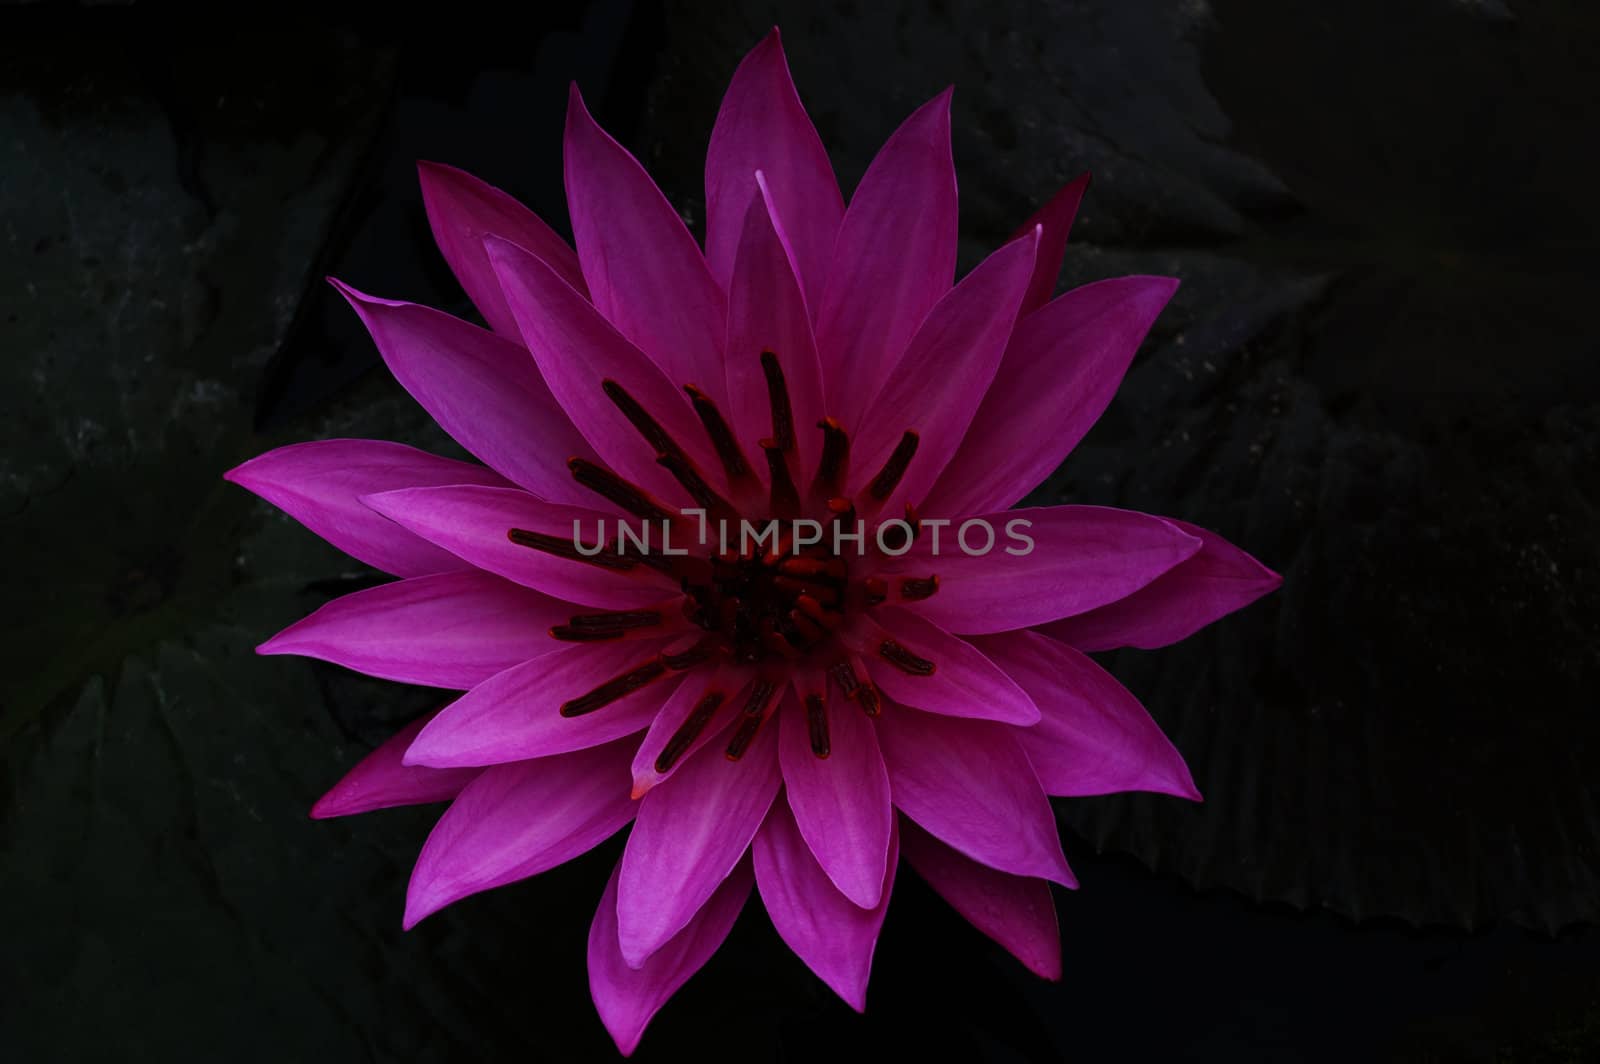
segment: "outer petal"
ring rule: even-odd
[[[1037,225],[1042,231],[1034,270],[1019,314],[1026,315],[1051,301],[1064,258],[1069,233],[1082,199],[1090,184],[1090,174],[1084,173],[1064,186],[1017,231],[1018,236],[1030,231]]]
[[[485,245],[523,336],[553,394],[586,439],[612,469],[668,500],[686,498],[682,488],[655,461],[656,453],[603,390],[603,381],[616,381],[689,453],[713,482],[720,482],[720,466],[711,463],[708,449],[700,444],[704,432],[680,386],[688,381],[673,382],[581,296],[537,258],[508,243],[490,238]],[[721,389],[721,363],[715,385]]]
[[[464,897],[535,875],[575,858],[614,834],[632,819],[636,808],[627,793],[630,743],[626,740],[563,755],[489,767],[464,789],[433,828],[416,862],[408,889],[404,925],[407,930],[427,916]]]
[[[747,900],[753,883],[749,861],[742,861],[687,925],[637,968],[627,964],[618,946],[617,901],[621,864],[613,871],[592,924],[588,941],[588,968],[591,993],[598,1012],[622,1056],[631,1055],[652,1018],[681,985],[704,965],[723,943]]]
[[[976,928],[997,942],[1037,975],[1050,980],[1061,979],[1060,934],[1053,900],[1047,880],[1008,874],[975,862],[937,840],[906,818],[900,823],[902,850],[907,860],[931,887]]]
[[[1177,280],[1157,277],[1128,277],[1086,285],[1066,293],[1020,321],[962,445],[927,498],[924,514],[957,516],[1011,507],[1053,472],[1107,407],[1143,338],[1177,286]]]
[[[919,505],[959,446],[1000,363],[1034,264],[1037,230],[998,249],[954,287],[931,310],[855,430],[853,481],[858,493],[875,476],[907,430],[918,432],[919,446],[896,491],[886,501],[884,513],[896,514],[907,499]]]
[[[1047,626],[1047,633],[1082,650],[1095,651],[1124,646],[1155,648],[1178,642],[1221,617],[1247,605],[1281,585],[1282,577],[1215,533],[1169,517],[1168,522],[1203,541],[1200,551],[1135,593],[1107,605]]]
[[[1091,506],[1059,506],[1008,511],[973,519],[994,530],[994,546],[983,553],[989,535],[978,524],[964,537],[961,522],[943,535],[939,550],[930,545],[889,564],[884,571],[938,575],[938,591],[927,598],[902,603],[907,609],[954,632],[969,634],[1011,630],[1045,623],[1114,602],[1140,589],[1199,551],[1202,541],[1162,519],[1131,511]]]
[[[503,486],[507,483],[492,471],[481,466],[438,457],[394,442],[334,439],[290,445],[265,453],[227,472],[224,477],[277,506],[329,543],[358,560],[397,576],[415,576],[468,568],[468,563],[372,511],[359,500],[362,495],[410,487],[461,484]]]
[[[957,190],[950,142],[949,89],[914,112],[883,146],[857,187],[839,230],[825,291],[817,315],[817,334],[829,410],[846,425],[855,425],[866,400],[876,393],[927,313],[953,284],[957,241]]]
[[[857,1012],[864,1011],[872,959],[890,897],[898,859],[898,841],[891,826],[888,860],[874,891],[878,899],[870,908],[859,907],[838,891],[813,856],[784,802],[775,803],[753,846],[754,870],[763,903],[779,935],[811,970]]]
[[[730,762],[719,748],[703,748],[668,781],[644,796],[621,865],[618,899],[619,941],[624,958],[630,966],[640,966],[686,926],[737,865],[763,821],[781,783],[775,729],[768,722],[739,762]]]
[[[1161,792],[1199,801],[1201,797],[1182,758],[1134,696],[1086,656],[1063,643],[1034,632],[1015,632],[981,638],[975,642],[1033,696],[1043,715],[1039,724],[1016,734],[1047,794],[1067,796],[1095,795],[1134,790]]]
[[[756,174],[749,184],[751,193],[730,281],[726,371],[731,422],[745,448],[773,433],[768,387],[759,356],[768,349],[777,355],[792,405],[801,470],[797,479],[803,488],[814,472],[822,441],[816,426],[825,413],[821,373],[807,304],[800,287],[793,251],[780,224],[765,174]],[[765,464],[756,460],[756,467],[764,476]]]
[[[680,680],[676,675],[666,676],[592,713],[573,717],[561,716],[561,705],[649,659],[665,645],[665,641],[637,641],[617,644],[574,644],[534,659],[490,678],[444,709],[419,735],[405,755],[405,763],[441,767],[481,766],[555,755],[596,746],[643,730]]]
[[[865,617],[858,621],[852,642],[866,660],[871,679],[891,698],[930,713],[988,720],[1024,726],[1038,722],[1040,712],[1026,693],[973,646],[915,614],[899,609],[879,608],[872,615],[880,625]],[[935,666],[931,675],[913,675],[886,661],[879,648],[889,639]]]
[[[695,383],[722,399],[721,345],[726,311],[723,294],[681,218],[634,157],[593,122],[575,85],[570,89],[564,149],[567,197],[579,258],[596,308],[678,385]]]
[[[507,536],[513,528],[569,539],[575,536],[587,547],[596,544],[601,527],[608,542],[616,540],[616,519],[597,512],[545,503],[517,489],[468,486],[391,491],[364,497],[366,504],[396,523],[478,567],[566,601],[604,608],[624,608],[648,605],[670,593],[671,583],[643,564],[622,571],[553,555],[514,543]]]
[[[453,438],[495,470],[545,500],[593,505],[596,499],[574,482],[565,462],[571,456],[593,457],[593,453],[556,401],[526,350],[516,343],[431,308],[369,297],[335,281],[368,329],[383,358],[399,382]]]
[[[1061,849],[1057,826],[1048,799],[1009,728],[993,723],[927,714],[891,704],[877,722],[894,803],[901,811],[944,842],[987,866],[1017,875],[1039,877],[1070,886],[1077,886]]]
[[[726,288],[729,284],[744,227],[752,174],[759,170],[768,174],[774,214],[784,219],[798,273],[813,302],[820,301],[844,205],[827,153],[797,94],[776,27],[743,59],[731,80],[713,128],[706,163],[706,255],[712,274]]]
[[[402,764],[402,756],[417,735],[436,714],[430,713],[417,718],[366,756],[313,805],[310,815],[314,820],[345,816],[391,807],[428,803],[452,799],[480,773],[477,768],[437,769]]]
[[[686,764],[699,749],[720,736],[739,713],[742,705],[740,696],[751,677],[751,669],[740,666],[723,666],[713,671],[698,671],[687,677],[656,714],[632,761],[632,797],[639,799]],[[696,712],[704,712],[707,697],[721,694],[722,698],[692,741],[664,772],[656,767],[658,759],[677,732]]]
[[[493,234],[516,244],[545,261],[576,289],[587,292],[576,254],[549,226],[511,196],[456,168],[423,160],[417,167],[426,213],[438,247],[472,302],[497,334],[516,339],[520,335],[482,246],[483,237]]]
[[[780,713],[780,756],[788,802],[798,829],[823,872],[843,896],[856,906],[869,909],[879,904],[891,847],[894,816],[891,806],[889,781],[873,726],[858,706],[841,698],[827,700],[831,754],[820,759],[811,750],[805,718],[800,706],[791,696]]]
[[[571,605],[477,570],[413,578],[342,596],[258,646],[260,654],[294,654],[332,662],[374,677],[463,691],[504,670],[553,649],[547,629],[575,612]]]

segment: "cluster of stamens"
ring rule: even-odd
[[[554,639],[571,642],[602,642],[669,633],[678,628],[702,634],[684,650],[655,654],[560,707],[564,717],[591,713],[661,679],[706,663],[735,663],[756,668],[725,755],[738,761],[772,712],[794,665],[819,654],[827,655],[811,673],[822,679],[801,698],[812,753],[825,759],[831,751],[825,694],[828,681],[869,717],[881,713],[881,698],[859,657],[834,639],[849,616],[888,599],[891,587],[880,577],[851,580],[850,566],[831,533],[812,543],[794,534],[794,520],[813,513],[830,533],[840,527],[854,531],[861,516],[875,517],[900,482],[918,447],[919,435],[908,430],[863,492],[861,512],[844,492],[850,452],[849,435],[837,420],[825,416],[817,425],[824,438],[815,475],[803,496],[793,476],[799,461],[791,399],[777,355],[767,350],[759,356],[770,400],[772,435],[758,441],[767,465],[766,517],[781,522],[774,542],[751,545],[746,537],[712,545],[705,556],[607,546],[597,551],[581,550],[573,539],[519,529],[508,530],[512,543],[617,572],[645,565],[671,577],[683,591],[682,606],[580,614],[549,630]],[[605,394],[656,453],[656,458],[711,522],[742,525],[748,516],[740,510],[761,507],[760,483],[726,419],[710,396],[691,383],[684,388],[713,448],[737,504],[715,489],[679,442],[622,386],[609,379],[600,382]],[[575,481],[630,515],[660,527],[694,528],[685,516],[643,488],[588,460],[574,457],[567,463]],[[698,701],[657,758],[656,771],[665,773],[685,754],[731,695],[711,688]],[[868,649],[883,661],[911,675],[931,676],[936,665],[887,637]],[[926,599],[938,589],[938,576],[900,578],[896,590],[900,600]],[[904,518],[914,538],[920,522],[908,504]]]

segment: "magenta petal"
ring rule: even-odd
[[[716,363],[717,381],[671,380],[591,305],[541,261],[516,246],[490,238],[485,245],[525,340],[552,392],[580,432],[613,470],[670,501],[686,497],[677,482],[655,462],[656,453],[606,394],[602,382],[614,381],[647,410],[715,483],[720,481],[720,469],[702,442],[704,431],[680,386],[692,382],[721,391],[722,366]],[[723,339],[718,318],[718,351]]]
[[[1024,726],[1038,722],[1039,712],[1026,693],[975,647],[916,614],[898,609],[880,608],[857,622],[856,646],[865,659],[872,679],[886,694],[904,704],[932,713],[989,720]],[[907,673],[881,656],[880,646],[889,639],[935,666],[930,676]]]
[[[919,504],[958,448],[1000,362],[1034,263],[1037,235],[1033,231],[997,250],[958,283],[932,308],[857,427],[852,445],[853,481],[857,494],[875,476],[907,430],[918,433],[920,444],[896,491],[885,500],[884,513],[899,514],[905,501]]]
[[[847,426],[856,424],[867,400],[874,396],[928,312],[954,282],[957,239],[957,187],[950,144],[949,89],[914,112],[883,146],[855,190],[838,232],[824,296],[817,311],[817,335],[829,410]]]
[[[520,335],[482,246],[484,236],[495,235],[520,246],[542,259],[578,290],[587,292],[576,254],[551,228],[513,197],[456,168],[427,161],[418,163],[418,173],[425,210],[437,245],[465,291],[492,329],[504,336],[516,338]]]
[[[752,176],[747,210],[730,281],[726,373],[731,423],[745,446],[772,435],[771,409],[761,353],[770,350],[777,355],[791,400],[801,467],[797,478],[802,486],[810,482],[821,447],[821,435],[815,428],[825,413],[821,373],[806,300],[802,293],[791,248],[775,211],[765,174]],[[756,455],[750,456],[764,476],[765,466]]]
[[[1048,794],[1066,796],[1098,795],[1131,790],[1159,792],[1197,800],[1201,797],[1182,758],[1141,704],[1124,687],[1085,655],[1065,644],[1034,632],[1014,632],[979,638],[975,643],[1032,695],[1042,714],[1040,723],[1015,734]]]
[[[780,937],[815,974],[857,1012],[863,1012],[873,956],[891,893],[898,859],[898,844],[892,824],[888,841],[888,859],[873,892],[878,898],[871,907],[861,908],[842,894],[819,866],[784,802],[775,803],[753,845],[753,861],[757,885],[764,905]]]
[[[740,697],[752,675],[750,668],[730,665],[711,671],[697,671],[688,676],[657,713],[635,754],[631,766],[633,798],[638,799],[675,773],[702,747],[722,736],[726,728],[739,713],[742,705]],[[707,700],[719,695],[721,699],[698,734],[666,769],[657,769],[657,762],[669,742],[695,712],[706,706]]]
[[[1035,267],[1019,313],[1025,316],[1051,301],[1061,269],[1070,230],[1082,199],[1090,184],[1090,174],[1084,173],[1064,186],[1019,229],[1016,235],[1021,236],[1039,225],[1041,233]]]
[[[890,849],[894,815],[891,807],[889,782],[873,725],[856,703],[830,696],[826,704],[831,749],[828,758],[818,758],[811,749],[805,716],[798,702],[791,695],[779,715],[780,735],[779,750],[788,801],[798,830],[828,878],[852,904],[867,910],[878,905]]]
[[[586,547],[596,546],[602,522],[608,541],[615,538],[617,519],[599,512],[546,503],[518,489],[469,486],[390,491],[363,497],[366,504],[401,526],[478,567],[562,600],[603,608],[628,608],[648,605],[672,594],[673,584],[643,564],[626,571],[605,568],[512,543],[508,534],[514,528],[572,541],[575,536]]]
[[[844,205],[827,153],[794,88],[777,29],[773,29],[741,62],[728,87],[712,131],[705,172],[706,208],[706,257],[714,277],[727,289],[733,274],[751,192],[752,175],[759,170],[767,174],[776,215],[784,219],[798,273],[813,302],[821,298]]]
[[[744,855],[773,801],[781,782],[777,755],[776,730],[769,721],[739,761],[729,761],[719,747],[703,748],[670,779],[644,796],[622,860],[618,899],[619,939],[622,954],[630,966],[640,966],[690,922]]]
[[[621,870],[620,862],[610,878],[592,924],[588,940],[588,969],[591,994],[601,1019],[624,1057],[632,1054],[649,1022],[670,997],[709,960],[726,938],[748,898],[752,884],[750,861],[741,861],[682,930],[636,968],[625,961],[618,944],[618,888]]]
[[[566,190],[577,250],[595,307],[625,336],[647,354],[676,385],[694,383],[722,399],[721,345],[726,311],[723,292],[711,274],[699,248],[678,215],[637,160],[593,121],[575,85],[570,89],[564,148]]]
[[[227,472],[224,477],[272,503],[344,553],[391,574],[408,577],[468,568],[468,563],[369,509],[359,497],[400,488],[461,484],[505,486],[505,480],[485,467],[434,456],[407,446],[381,441],[334,439],[290,445],[267,452]]]
[[[417,577],[345,595],[274,636],[256,649],[261,655],[291,654],[321,659],[379,678],[462,691],[552,648],[548,627],[564,622],[575,607],[479,570]]]
[[[999,510],[1012,506],[1053,472],[1108,406],[1140,343],[1178,285],[1174,278],[1126,277],[1091,284],[1069,291],[1019,322],[963,444],[925,501],[924,515],[955,516]]]
[[[561,714],[561,704],[584,694],[649,659],[667,644],[663,640],[604,644],[571,644],[494,676],[443,709],[421,733],[405,754],[405,763],[442,767],[482,766],[549,756],[597,746],[644,730],[680,681],[676,674],[669,675],[591,713],[568,718]]]
[[[984,865],[1017,875],[1039,877],[1070,886],[1077,886],[1062,852],[1056,822],[1046,795],[1010,728],[996,723],[927,714],[891,703],[876,723],[896,807],[939,839]]]
[[[432,830],[417,860],[408,887],[404,923],[407,930],[427,916],[464,897],[535,875],[567,862],[615,834],[633,818],[636,807],[628,795],[629,742],[623,741],[552,757],[499,765],[487,768],[461,792]]]
[[[1202,541],[1163,519],[1136,512],[1103,507],[1059,506],[1014,510],[978,518],[997,533],[992,550],[980,551],[988,536],[977,526],[966,540],[975,555],[961,548],[960,524],[945,530],[937,553],[930,545],[885,566],[884,571],[938,575],[938,590],[929,598],[903,603],[906,609],[951,631],[969,635],[1029,627],[1090,610],[1128,596],[1198,552]]]
[[[314,820],[345,816],[391,807],[430,803],[452,799],[480,773],[478,768],[439,769],[403,764],[402,757],[414,739],[435,714],[429,713],[417,718],[366,756],[313,805],[310,815]]]
[[[1176,643],[1216,620],[1247,605],[1281,585],[1283,578],[1214,532],[1169,517],[1168,522],[1203,541],[1200,551],[1141,589],[1120,600],[1048,626],[1045,632],[1084,651],[1095,651],[1127,646],[1151,649]]]
[[[926,833],[912,821],[903,818],[900,825],[902,850],[908,862],[931,887],[976,928],[1007,950],[1038,976],[1051,980],[1061,979],[1060,933],[1053,900],[1047,880],[1008,874],[975,862]]]
[[[571,456],[594,457],[592,452],[544,383],[533,359],[521,345],[431,308],[369,297],[335,281],[364,323],[393,375],[447,433],[492,468],[545,500],[593,505],[595,498],[574,482],[565,462]]]

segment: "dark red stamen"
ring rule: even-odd
[[[878,691],[872,683],[863,683],[857,694],[856,700],[865,714],[870,718],[875,718],[881,716],[881,704]]]
[[[880,501],[887,499],[902,478],[918,447],[919,435],[907,429],[880,471],[870,484],[868,490],[872,497]]]
[[[768,462],[770,478],[770,503],[773,514],[781,519],[788,520],[798,516],[800,509],[799,495],[791,475],[784,449],[771,437],[760,441]]]
[[[661,654],[660,659],[665,668],[675,671],[683,671],[711,659],[718,647],[718,641],[708,636],[682,652]]]
[[[809,741],[813,754],[820,759],[826,759],[830,753],[830,737],[825,703],[821,694],[808,694],[805,700]]]
[[[837,496],[842,489],[845,475],[849,449],[848,435],[838,421],[831,417],[825,417],[817,424],[824,434],[823,447],[813,487],[814,493],[826,497]]]
[[[768,389],[772,423],[772,437],[780,451],[789,452],[795,448],[795,438],[793,414],[786,382],[776,354],[768,349],[761,353],[760,358]]]
[[[741,720],[725,751],[726,759],[737,762],[747,751],[764,721],[766,716],[744,716]]]
[[[684,455],[683,450],[664,428],[615,380],[606,379],[601,382],[604,392],[657,453]]]
[[[763,714],[778,689],[778,685],[770,680],[762,679],[755,682],[741,712],[744,716],[758,716]]]
[[[653,657],[604,683],[585,694],[564,703],[559,711],[563,717],[576,717],[598,710],[644,687],[667,674],[667,668],[661,657]]]
[[[694,385],[689,384],[685,388],[731,484],[750,477],[750,468],[729,425],[712,399]]]
[[[662,622],[662,615],[656,610],[634,610],[572,616],[567,624],[552,627],[548,634],[559,640],[575,642],[588,642],[621,639],[630,631],[657,626]]]
[[[839,686],[846,699],[853,699],[861,685],[849,661],[842,661],[837,663],[829,669],[829,675]]]
[[[725,699],[725,694],[718,691],[708,691],[702,697],[685,720],[675,731],[653,764],[657,773],[668,772],[699,736]]]
[[[936,574],[928,577],[918,578],[901,578],[899,585],[899,598],[908,601],[916,601],[930,598],[939,588],[939,579]]]
[[[892,639],[884,639],[877,648],[879,656],[895,667],[911,675],[926,676],[932,675],[936,669],[935,663],[917,655]]]
[[[693,463],[682,453],[665,452],[657,455],[656,461],[670,472],[700,507],[721,520],[736,516],[737,510],[708,484]]]
[[[639,558],[618,554],[614,548],[608,547],[595,554],[587,555],[580,552],[572,539],[514,528],[508,531],[508,539],[515,544],[565,559],[614,570],[630,570],[638,564]]]
[[[864,598],[867,605],[871,606],[879,604],[886,600],[889,587],[884,579],[877,577],[869,577],[863,581]]]
[[[673,512],[647,492],[609,470],[587,460],[575,457],[568,460],[568,467],[577,483],[614,503],[626,512],[648,520],[661,521],[670,520]]]

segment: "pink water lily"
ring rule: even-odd
[[[1106,280],[1051,298],[1084,181],[1070,183],[1009,242],[956,282],[957,204],[946,92],[915,111],[885,144],[846,206],[819,138],[801,105],[774,30],[738,67],[710,137],[704,251],[637,161],[597,126],[573,89],[563,152],[575,250],[509,196],[445,165],[421,166],[424,201],[440,249],[489,328],[339,285],[404,388],[482,465],[448,460],[385,441],[327,440],[273,450],[227,474],[352,556],[401,579],[338,599],[263,644],[261,653],[312,656],[382,678],[466,692],[375,750],[315,805],[318,818],[448,799],[410,879],[406,927],[464,896],[546,871],[633,825],[588,936],[590,989],[620,1051],[630,1053],[656,1010],[717,950],[753,890],[793,952],[856,1010],[864,1007],[870,962],[902,857],[961,913],[1040,976],[1057,978],[1061,960],[1050,883],[1074,887],[1048,798],[1142,789],[1199,799],[1187,767],[1142,707],[1084,651],[1168,645],[1277,586],[1279,577],[1216,535],[1172,519],[1085,505],[1009,510],[1057,466],[1101,413],[1176,281],[1147,275]],[[705,540],[706,516],[718,523],[788,522],[756,545]],[[1028,549],[957,549],[1017,521]],[[626,534],[655,528],[681,545],[629,551]],[[802,538],[796,518],[845,537]]]

